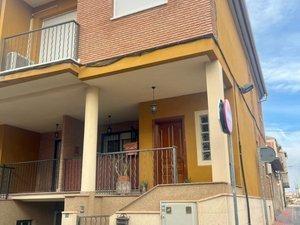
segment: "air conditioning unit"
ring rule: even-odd
[[[5,69],[8,70],[12,70],[18,68],[24,67],[30,65],[30,61],[28,59],[17,52],[9,52],[6,57],[6,62]]]
[[[198,225],[198,216],[197,205],[196,203],[188,202],[161,202],[161,207],[160,205],[161,211],[161,217],[162,225]]]

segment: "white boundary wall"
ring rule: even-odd
[[[209,198],[199,201],[185,201],[188,202],[196,202],[198,207],[198,217],[199,225],[233,225],[234,221],[233,200],[231,195],[224,194]],[[120,215],[125,213],[130,219],[130,225],[161,225],[161,217],[159,211],[153,212],[119,212],[110,217],[110,225],[116,225],[116,217]],[[257,225],[266,225],[265,220],[263,204],[263,200],[260,198],[250,197],[251,223]],[[239,217],[240,225],[248,225],[247,209],[246,200],[245,196],[238,196],[238,203]],[[269,224],[272,225],[274,220],[274,215],[273,204],[271,200],[267,200],[267,208],[268,212]],[[186,202],[184,201],[178,201],[181,202]]]
[[[198,210],[199,224],[204,225],[218,225],[216,224],[233,225],[234,223],[234,212],[233,201],[232,196],[228,195],[221,196],[214,198],[209,199],[198,202]],[[249,200],[250,206],[251,220],[252,224],[259,225],[266,225],[265,220],[263,204],[263,199],[250,197]],[[245,196],[238,196],[238,205],[239,219],[240,225],[248,225],[248,218],[246,200]],[[274,213],[273,208],[272,201],[268,200],[267,203],[269,223],[270,225],[273,224],[274,218]]]

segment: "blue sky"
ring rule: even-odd
[[[279,142],[287,152],[289,157],[288,161],[289,165],[290,182],[293,188],[297,182],[300,186],[300,12],[300,0],[246,0],[258,51],[269,95],[267,101],[263,103],[264,118],[267,135],[276,137]]]

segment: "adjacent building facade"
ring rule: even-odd
[[[0,224],[44,225],[53,224],[87,224],[94,218],[106,224],[115,224],[119,215],[126,214],[130,224],[172,224],[167,212],[168,204],[177,204],[188,209],[185,216],[196,224],[234,224],[234,220],[228,149],[228,136],[221,130],[219,118],[219,100],[228,99],[232,107],[233,123],[232,141],[234,154],[235,176],[237,182],[239,218],[241,224],[271,224],[275,218],[271,193],[262,190],[262,186],[268,187],[267,173],[261,170],[257,149],[266,145],[261,108],[261,102],[267,94],[255,47],[244,1],[192,0],[147,0],[143,1],[125,0],[1,0],[0,30],[1,44],[0,101],[0,157],[2,176],[0,210]],[[253,84],[254,89],[247,93],[243,91],[243,86]]]
[[[290,187],[288,174],[287,159],[287,154],[279,144],[275,138],[273,137],[267,137],[266,141],[268,146],[272,148],[276,153],[276,160],[274,160],[269,166],[268,164],[269,169],[268,172],[271,185],[274,194],[273,195],[274,207],[276,214],[278,214],[285,208],[287,203],[285,189]]]

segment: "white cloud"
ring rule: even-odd
[[[299,0],[290,0],[286,1],[282,0],[246,0],[248,6],[250,18],[257,38],[262,48],[260,52],[264,53],[262,63],[262,67],[264,76],[269,89],[284,92],[300,92],[300,57],[298,51],[300,48],[299,37],[300,39],[300,32],[297,30],[290,30],[287,32],[283,32],[288,23],[291,23],[291,19],[297,13],[296,10],[299,6]],[[276,31],[277,27],[280,29]]]
[[[262,66],[264,75],[266,82],[268,85],[268,87],[274,90],[285,92],[300,92],[300,61],[296,60],[292,60],[286,59],[284,57],[280,57],[278,58],[274,58],[269,60],[269,61],[262,63]]]
[[[297,2],[297,0],[246,0],[247,5],[249,12],[253,28],[258,32],[261,31],[265,30],[267,28],[279,23],[279,22],[283,22],[287,20],[290,14],[295,10],[295,6]]]

